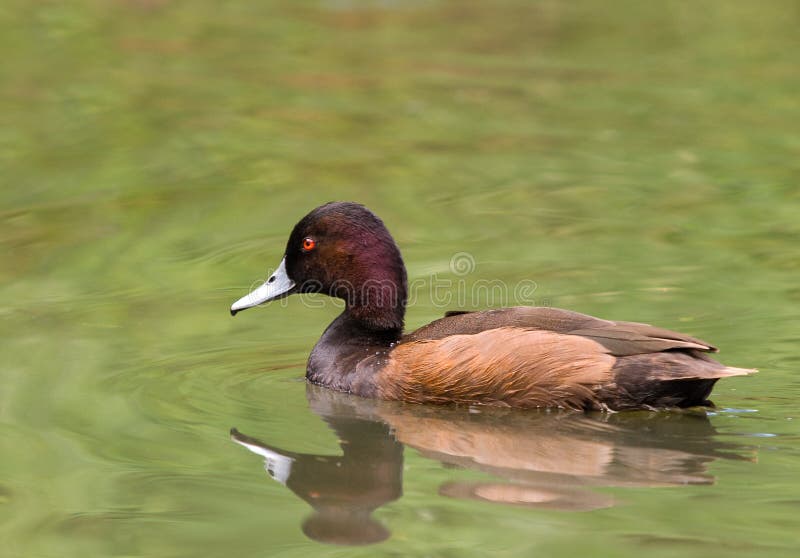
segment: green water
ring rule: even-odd
[[[797,2],[532,2],[356,1],[283,2],[128,0],[63,3],[8,0],[0,8],[0,216],[0,539],[3,558],[85,556],[721,556],[797,556],[800,548],[800,379],[800,130]],[[419,286],[406,320],[411,329],[454,309],[522,303],[558,306],[614,319],[643,321],[692,333],[719,346],[724,363],[762,370],[755,376],[721,381],[712,396],[719,408],[711,414],[639,413],[593,416],[406,407],[365,401],[308,388],[302,380],[307,353],[339,308],[320,297],[294,298],[230,318],[227,308],[278,263],[290,228],[308,209],[332,199],[361,201],[382,216],[403,250],[411,281]],[[474,287],[490,281],[530,289],[489,294]],[[467,272],[451,267],[451,258],[467,253]]]

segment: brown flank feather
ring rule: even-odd
[[[594,392],[610,380],[615,358],[600,344],[584,337],[511,327],[501,327],[469,335],[452,335],[438,339],[414,341],[400,344],[389,353],[389,361],[377,372],[376,385],[380,398],[423,403],[471,403],[520,407],[556,406],[577,409],[599,406]]]

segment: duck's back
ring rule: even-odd
[[[535,407],[599,408],[684,407],[710,404],[707,398],[717,378],[746,374],[749,370],[726,367],[705,354],[717,351],[715,347],[691,336],[639,323],[609,321],[578,313],[545,307],[515,307],[481,312],[452,313],[405,336],[389,354],[377,373],[375,386],[380,397],[416,402],[442,403],[453,402]]]

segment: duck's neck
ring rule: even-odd
[[[396,296],[387,292],[382,294],[378,293],[367,294],[366,299],[346,300],[346,309],[342,316],[347,316],[349,322],[352,322],[353,326],[363,330],[368,333],[373,333],[378,337],[384,337],[387,332],[402,331],[404,325],[405,303],[405,292],[401,300],[391,300]]]
[[[334,389],[368,397],[373,396],[373,372],[402,335],[402,327],[379,330],[366,326],[364,322],[354,316],[349,307],[330,324],[314,347],[309,357],[306,376],[312,382]]]
[[[394,253],[385,254],[377,262],[368,257],[355,268],[350,270],[351,281],[336,282],[329,294],[345,300],[346,304],[345,314],[354,327],[374,332],[381,338],[387,331],[402,330],[407,298],[407,281],[405,269],[399,253],[395,248]]]

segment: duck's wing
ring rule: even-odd
[[[443,317],[405,336],[401,342],[441,339],[453,335],[472,335],[489,330],[508,327],[578,336],[590,339],[600,344],[612,355],[619,356],[653,353],[678,349],[717,352],[717,348],[706,342],[688,335],[641,323],[606,320],[575,312],[547,307],[513,307],[477,312],[449,312]]]

